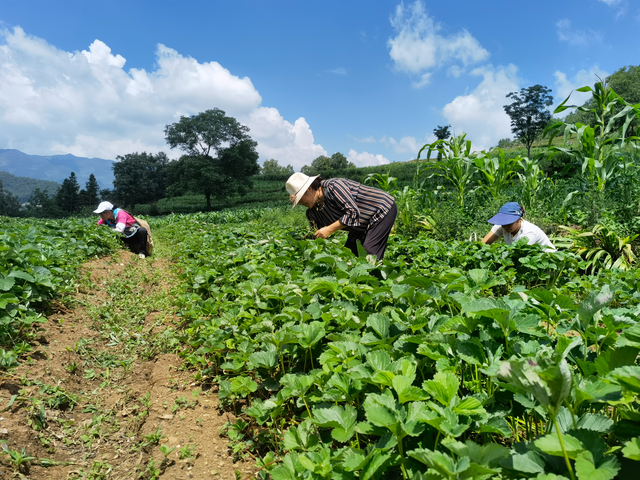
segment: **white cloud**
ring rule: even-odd
[[[411,155],[410,159],[414,159],[424,144],[430,142],[429,137],[422,141],[412,136],[405,136],[398,140],[392,137],[388,137],[384,136],[381,140],[381,142],[393,148],[394,152],[399,153],[407,153]]]
[[[459,78],[465,71],[465,69],[457,65],[452,65],[447,71],[447,75],[452,76],[456,78]]]
[[[375,143],[376,141],[376,139],[372,136],[370,136],[362,138],[358,138],[351,135],[349,136],[354,140],[358,142],[365,143]]]
[[[181,115],[191,115],[216,107],[249,126],[251,135],[258,143],[257,149],[262,158],[275,158],[285,165],[290,163],[297,168],[326,153],[322,146],[315,144],[311,129],[303,117],[292,123],[284,119],[275,108],[261,106],[262,98],[248,77],[240,78],[215,61],[201,63],[161,44],[157,45],[155,70],[134,69],[125,70],[126,59],[115,53],[102,41],[96,39],[87,50],[72,52],[63,51],[39,38],[27,35],[20,27],[12,30],[0,30],[0,147],[19,149],[31,154],[47,154],[70,153],[80,156],[111,158],[135,151],[155,152],[168,149],[164,139],[164,126],[178,120]],[[176,157],[180,152],[170,152]]]
[[[358,167],[381,165],[388,164],[390,163],[387,158],[380,154],[375,155],[367,152],[363,152],[359,153],[351,148],[347,156],[347,160],[354,163]]]
[[[333,73],[339,75],[347,75],[347,71],[345,68],[341,67],[330,70],[328,70],[329,73]]]
[[[572,45],[581,46],[586,46],[602,42],[602,35],[594,30],[588,28],[583,30],[577,29],[573,29],[571,20],[565,18],[558,21],[556,24],[558,36],[561,41],[565,41]]]
[[[306,120],[301,117],[292,124],[284,119],[275,108],[260,107],[256,109],[247,117],[245,122],[251,129],[250,133],[253,139],[258,142],[258,150],[262,157],[278,159],[280,165],[291,165],[298,170],[306,164],[310,164],[316,157],[328,154],[322,146],[314,144],[313,134]]]
[[[473,70],[470,74],[483,77],[482,81],[471,93],[457,97],[443,108],[443,115],[452,126],[452,130],[457,136],[463,132],[467,132],[467,140],[472,140],[472,150],[488,149],[496,145],[499,139],[511,136],[510,119],[502,107],[509,102],[506,96],[509,92],[518,91],[520,81],[517,75],[517,67],[511,64],[505,67],[501,66],[494,68],[490,65]]]
[[[421,88],[424,86],[428,85],[430,82],[431,77],[432,73],[426,73],[421,76],[421,77],[419,81],[412,83],[413,88]]]
[[[569,79],[566,74],[558,70],[554,73],[555,79],[555,87],[557,94],[554,103],[554,109],[571,94],[571,97],[567,103],[569,105],[581,105],[591,97],[591,93],[587,92],[576,92],[573,90],[586,86],[592,86],[598,81],[598,77],[605,79],[609,74],[601,69],[597,66],[593,66],[588,70],[580,70],[573,78]],[[566,110],[560,116],[570,113],[572,110]]]
[[[599,1],[608,5],[609,6],[614,6],[620,3],[622,1],[620,0],[599,0]]]
[[[465,66],[483,61],[489,57],[489,53],[465,28],[459,32],[446,36],[439,33],[442,29],[428,14],[422,1],[419,0],[407,7],[401,2],[396,8],[395,14],[390,19],[391,23],[397,34],[394,38],[388,40],[390,55],[397,69],[412,74],[422,74],[421,80],[413,85],[419,87],[428,84],[430,72],[424,71],[436,69],[443,65],[453,63],[461,63]]]

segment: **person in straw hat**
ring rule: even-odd
[[[122,233],[124,237],[123,239],[126,246],[133,252],[139,255],[140,258],[144,258],[150,254],[148,250],[148,237],[149,233],[145,227],[141,226],[138,220],[122,209],[118,208],[114,208],[113,204],[107,201],[102,201],[94,213],[101,215],[97,225],[106,225],[118,232]]]
[[[294,207],[299,204],[307,208],[306,215],[312,227],[316,229],[314,234],[315,238],[327,238],[334,233],[343,229],[349,231],[346,246],[357,256],[357,241],[359,240],[367,253],[373,255],[379,260],[383,258],[387,244],[388,238],[397,214],[397,208],[394,198],[382,190],[364,185],[351,180],[339,178],[324,180],[319,176],[310,176],[297,172],[290,176],[286,183],[286,188]]]

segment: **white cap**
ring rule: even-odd
[[[109,210],[113,210],[114,208],[113,204],[107,201],[102,201],[99,205],[97,209],[92,212],[99,214]]]
[[[291,195],[295,195],[295,199],[293,205],[294,208],[298,203],[309,187],[317,177],[317,176],[310,177],[300,172],[296,172],[287,180],[286,184],[286,188],[287,192]]]

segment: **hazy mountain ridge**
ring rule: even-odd
[[[33,191],[38,188],[43,191],[45,191],[50,195],[55,194],[61,185],[60,183],[48,180],[41,180],[28,177],[15,176],[7,172],[0,171],[0,181],[5,192],[8,192],[17,197],[22,202],[27,201]]]
[[[113,188],[112,182],[114,178],[112,168],[114,161],[105,159],[78,157],[70,154],[64,155],[51,155],[47,156],[35,155],[30,155],[14,149],[0,149],[0,170],[19,177],[27,177],[40,180],[47,180],[62,183],[64,179],[69,177],[71,171],[75,173],[82,189],[93,172],[101,188]]]

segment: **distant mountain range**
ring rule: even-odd
[[[46,156],[30,155],[14,149],[0,149],[0,170],[21,177],[28,177],[41,180],[48,180],[60,183],[74,171],[82,189],[89,178],[90,174],[94,174],[101,188],[113,188],[113,175],[112,166],[115,161],[96,158],[77,157],[71,154]]]

